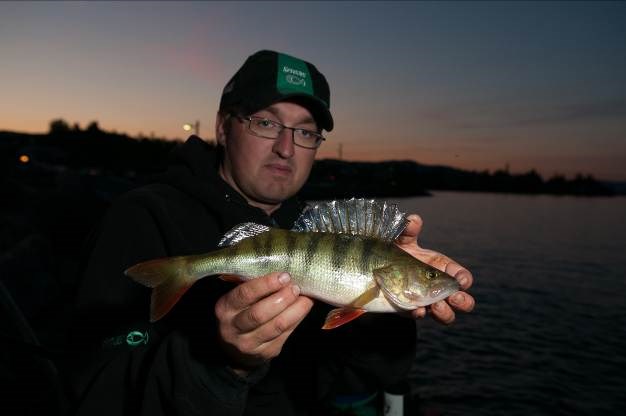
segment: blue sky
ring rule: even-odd
[[[336,157],[341,142],[344,158],[355,160],[411,159],[422,163],[450,165],[473,170],[498,169],[508,165],[514,173],[536,168],[542,175],[588,173],[603,179],[626,180],[626,3],[614,2],[341,2],[0,2],[0,130],[45,132],[51,119],[60,117],[83,126],[95,119],[103,129],[129,133],[184,138],[181,124],[199,119],[203,138],[213,138],[213,122],[222,88],[244,59],[258,49],[275,49],[313,62],[327,77],[331,85],[331,107],[337,124],[317,156]]]

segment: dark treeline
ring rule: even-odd
[[[177,142],[158,138],[140,137],[136,138],[123,134],[101,130],[96,122],[91,123],[83,130],[76,123],[72,128],[63,120],[59,119],[51,121],[49,133],[39,135],[8,132],[0,132],[0,149],[3,159],[9,159],[15,163],[21,155],[27,155],[32,166],[53,168],[83,169],[131,177],[136,174],[147,174],[160,171],[165,167],[167,155]]]
[[[534,170],[521,174],[512,174],[505,170],[476,172],[457,169],[449,167],[424,165],[411,161],[367,162],[348,162],[336,160],[319,160],[315,165],[305,191],[308,196],[315,198],[323,198],[329,193],[341,197],[354,195],[378,197],[393,196],[412,196],[420,194],[420,189],[536,194],[591,196],[611,196],[620,193],[617,187],[596,180],[590,175],[578,175],[571,179],[567,179],[562,175],[556,175],[546,181]]]
[[[535,170],[521,174],[512,174],[506,170],[491,172],[466,171],[449,167],[425,165],[411,161],[365,162],[352,162],[328,159],[317,161],[308,182],[303,191],[304,197],[319,199],[358,196],[369,197],[414,196],[428,194],[427,190],[449,190],[592,196],[606,196],[621,193],[618,187],[596,180],[590,175],[578,175],[570,180],[558,174],[545,181]],[[0,156],[5,167],[17,166],[23,175],[28,171],[69,169],[95,175],[115,176],[124,180],[131,180],[161,171],[166,166],[168,154],[178,142],[159,138],[134,138],[127,135],[103,131],[95,121],[82,130],[78,125],[71,126],[62,119],[51,121],[49,134],[40,135],[0,132]],[[28,163],[19,163],[20,154],[29,157]]]

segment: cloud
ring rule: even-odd
[[[615,98],[591,102],[565,103],[554,105],[510,105],[499,103],[479,104],[469,105],[458,108],[433,109],[422,113],[425,118],[436,121],[450,127],[462,129],[469,129],[515,127],[555,124],[570,122],[582,122],[607,118],[626,118],[626,98]]]
[[[555,123],[613,117],[626,117],[626,99],[615,99],[589,103],[583,103],[562,105],[544,109],[542,113],[538,114],[530,114],[526,117],[511,120],[510,125],[527,125]]]

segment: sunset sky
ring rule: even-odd
[[[181,139],[187,136],[180,126],[199,119],[201,137],[212,139],[214,119],[222,88],[248,55],[260,49],[274,49],[311,61],[325,74],[331,86],[331,106],[336,126],[318,153],[318,158],[337,157],[340,143],[346,160],[412,159],[424,164],[440,164],[474,170],[493,170],[507,166],[516,174],[536,168],[542,175],[588,173],[602,179],[626,181],[626,3],[622,2],[361,2],[0,2],[0,131],[47,132],[50,120],[60,118],[84,126],[96,119],[103,130]]]

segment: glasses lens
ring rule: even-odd
[[[249,117],[249,127],[252,132],[260,136],[274,139],[279,137],[282,127],[277,123],[267,119],[254,117]]]
[[[300,146],[308,148],[318,148],[324,138],[320,135],[315,133],[308,130],[298,129],[293,130],[294,138],[294,143]]]

